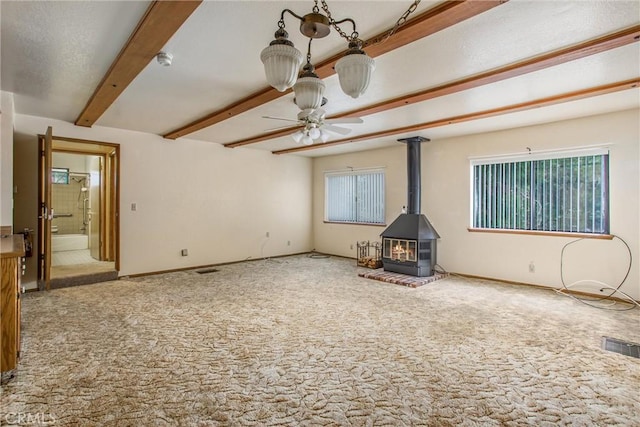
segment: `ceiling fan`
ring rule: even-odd
[[[305,127],[296,131],[291,135],[295,142],[301,142],[306,145],[311,145],[314,141],[319,139],[323,142],[327,142],[330,137],[329,131],[342,135],[346,135],[351,132],[351,129],[344,127],[333,125],[336,124],[358,124],[363,123],[362,119],[357,117],[347,118],[325,119],[326,111],[320,107],[315,109],[304,109],[297,115],[298,119],[296,120],[285,118],[267,116],[263,116],[263,118],[293,122]]]

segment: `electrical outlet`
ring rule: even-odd
[[[531,261],[529,265],[529,272],[531,273],[535,273],[535,265],[533,261]]]
[[[266,237],[269,238],[270,236],[270,234],[267,230],[266,235]]]
[[[287,241],[287,246],[290,246],[291,244],[291,242],[289,241]]]
[[[181,251],[181,255],[184,256],[188,256],[188,249],[182,249]]]
[[[351,250],[355,249],[354,248],[353,244],[351,244],[350,247]]]
[[[135,203],[131,203],[131,211],[137,211],[137,204]]]

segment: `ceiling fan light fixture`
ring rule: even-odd
[[[309,129],[309,135],[312,139],[316,139],[320,138],[321,134],[321,130],[314,126]]]
[[[262,50],[260,57],[265,69],[265,73],[268,83],[278,91],[283,92],[294,85],[298,74],[299,68],[303,60],[303,56],[301,52],[295,48],[292,42],[288,40],[288,33],[281,27],[275,34],[276,39],[271,42],[269,46]]]
[[[301,140],[302,144],[307,145],[312,145],[313,143],[313,139],[308,135],[304,135]]]
[[[300,143],[304,135],[303,131],[302,130],[298,130],[291,135],[292,139],[297,143]]]
[[[322,143],[326,143],[330,138],[330,135],[326,132],[324,130],[320,129],[320,141],[321,139]]]
[[[306,119],[312,115],[316,114],[317,109],[309,108],[307,109],[302,109],[297,115],[298,120],[302,121],[306,121]]]
[[[349,49],[343,58],[336,62],[335,69],[338,75],[340,85],[343,92],[355,99],[364,93],[368,87],[375,67],[375,61],[367,55],[362,49],[362,42],[359,40],[349,42]]]

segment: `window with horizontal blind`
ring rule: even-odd
[[[609,195],[608,176],[609,160],[608,151],[600,149],[570,153],[529,156],[525,159],[472,161],[472,227],[484,229],[502,229],[603,234],[609,234]]]
[[[359,224],[385,224],[384,203],[384,170],[368,170],[325,173],[325,221]]]

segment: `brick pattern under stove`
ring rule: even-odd
[[[412,288],[416,288],[446,277],[448,276],[448,273],[434,273],[433,275],[426,277],[419,277],[386,271],[373,271],[371,272],[362,272],[358,273],[359,277],[405,286]]]

